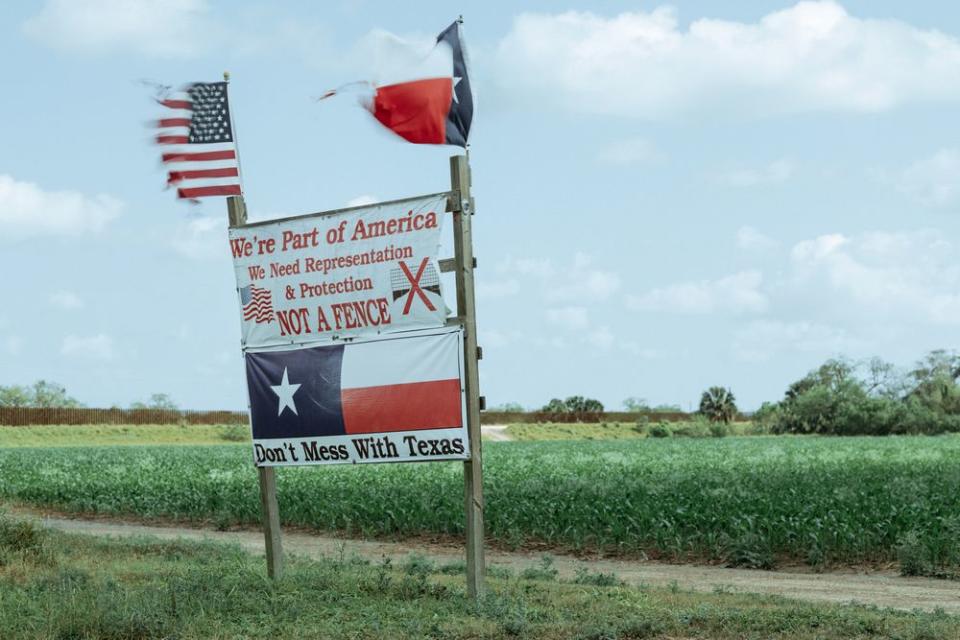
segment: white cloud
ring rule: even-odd
[[[589,321],[587,309],[581,306],[568,306],[564,307],[547,309],[545,313],[548,322],[572,330],[584,329],[589,325]]]
[[[615,338],[613,334],[607,326],[601,326],[585,334],[585,339],[588,344],[598,349],[606,351],[610,349],[615,344]]]
[[[533,276],[544,279],[552,277],[556,271],[551,260],[547,258],[525,258],[515,259],[509,258],[498,264],[496,268],[497,272],[503,274],[515,274],[523,276]]]
[[[739,248],[747,251],[765,251],[773,249],[777,247],[779,243],[775,240],[767,236],[755,228],[750,226],[743,226],[738,230],[736,235],[737,245]]]
[[[597,156],[601,162],[617,165],[656,165],[664,161],[665,157],[651,142],[643,138],[625,138],[619,139],[602,149]]]
[[[516,295],[520,292],[520,283],[515,279],[511,278],[506,280],[496,281],[477,280],[476,285],[476,294],[478,298],[485,299],[501,298]]]
[[[561,301],[561,300],[594,301],[606,300],[620,288],[621,282],[620,278],[616,273],[594,267],[592,257],[579,252],[574,255],[573,265],[563,273],[561,278],[546,289],[545,296],[548,300]]]
[[[577,251],[570,266],[559,266],[549,259],[532,258],[508,259],[500,263],[496,268],[497,273],[521,277],[535,278],[544,298],[553,302],[572,300],[581,301],[598,301],[607,299],[620,288],[621,282],[620,277],[614,272],[595,267],[592,257]]]
[[[227,225],[226,216],[219,217],[198,217],[180,225],[171,241],[173,248],[179,253],[189,258],[199,260],[226,258],[230,255],[226,229]]]
[[[112,337],[102,333],[94,336],[84,337],[69,335],[64,338],[61,349],[61,354],[65,356],[71,356],[103,360],[111,360],[114,356],[114,347]]]
[[[955,246],[935,230],[896,233],[874,232],[855,237],[848,237],[841,234],[829,234],[797,243],[791,251],[794,286],[819,291],[821,298],[828,293],[836,294],[847,304],[855,302],[865,311],[890,313],[937,324],[960,324],[960,265]]]
[[[108,195],[87,196],[75,191],[45,191],[34,183],[16,181],[12,176],[0,174],[0,238],[20,238],[45,235],[74,235],[82,233],[100,231],[106,224],[119,215],[124,206],[120,200]]]
[[[930,157],[917,161],[905,169],[899,177],[898,186],[901,191],[930,206],[948,206],[956,203],[960,192],[960,152],[956,149],[942,149]]]
[[[209,7],[206,0],[48,0],[39,13],[26,21],[22,27],[24,33],[40,42],[62,50],[97,54],[118,51],[131,51],[159,58],[189,58],[199,54],[214,40],[221,41],[218,21],[209,18]]]
[[[864,112],[884,111],[909,102],[956,101],[960,96],[960,41],[939,31],[919,28],[898,20],[857,18],[831,0],[803,2],[768,14],[753,23],[704,18],[694,20],[682,30],[675,11],[668,7],[622,13],[612,18],[578,10],[557,14],[522,13],[515,18],[511,30],[499,43],[495,58],[496,76],[507,94],[538,103],[547,94],[571,109],[582,112],[654,118],[708,109],[712,112],[790,113],[829,110]]]
[[[768,298],[761,289],[763,278],[760,272],[753,270],[739,272],[716,280],[690,281],[653,289],[639,296],[632,295],[627,297],[627,307],[636,310],[647,310],[694,314],[703,314],[721,311],[736,313],[758,313],[766,311],[768,307]]]
[[[346,207],[355,207],[368,205],[377,203],[379,200],[375,195],[364,194],[351,199],[346,202]]]
[[[78,309],[84,306],[83,300],[76,294],[69,291],[61,290],[50,295],[49,300],[50,304],[61,309],[68,310]]]
[[[780,184],[785,182],[793,175],[795,167],[789,159],[779,159],[759,168],[743,168],[727,171],[717,175],[717,181],[730,187],[751,187],[768,184]]]
[[[736,358],[752,362],[764,362],[784,352],[799,352],[819,354],[824,357],[841,354],[857,346],[857,342],[850,338],[844,330],[817,323],[768,321],[763,320],[752,322],[737,332],[734,339],[733,351]]]

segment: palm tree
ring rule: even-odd
[[[711,422],[722,422],[728,425],[738,412],[735,402],[735,397],[730,389],[718,386],[712,386],[703,393],[700,402],[699,409],[699,413],[706,416]]]

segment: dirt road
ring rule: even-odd
[[[821,574],[779,571],[773,572],[705,566],[672,565],[649,562],[610,560],[584,561],[566,556],[554,556],[554,564],[563,579],[571,577],[583,566],[592,572],[614,573],[629,584],[660,586],[676,585],[682,589],[698,591],[724,590],[742,592],[773,594],[805,600],[839,603],[854,602],[901,609],[920,609],[928,611],[940,608],[949,613],[960,614],[960,583],[926,578],[903,578],[892,572],[834,572]],[[69,532],[117,537],[148,535],[163,539],[206,539],[236,543],[253,553],[263,554],[263,536],[257,531],[219,531],[178,527],[147,526],[128,522],[73,519],[37,515],[27,511],[13,510],[12,515],[40,520],[45,526]],[[420,553],[439,563],[455,562],[463,558],[463,549],[452,546],[361,541],[300,533],[286,532],[283,539],[285,552],[312,557],[335,557],[356,554],[376,562],[386,555],[398,562],[411,553]],[[539,554],[488,551],[488,564],[508,567],[515,572],[540,563]]]
[[[511,439],[507,432],[507,425],[483,425],[481,428],[481,433],[483,438],[490,441],[510,441]]]

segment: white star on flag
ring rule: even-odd
[[[453,85],[452,89],[453,93],[453,100],[455,103],[459,103],[459,99],[456,90],[457,86],[462,79],[461,77],[454,76],[453,81]]]
[[[288,379],[288,372],[285,366],[280,385],[271,385],[271,389],[278,395],[278,416],[282,415],[283,411],[289,407],[295,415],[299,415],[293,397],[302,384],[291,384]]]

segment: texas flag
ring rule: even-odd
[[[352,342],[282,351],[247,352],[245,356],[254,440],[280,440],[453,429],[464,426],[460,328],[413,332],[367,342]]]
[[[462,38],[462,24],[458,19],[437,36],[433,52],[427,57],[440,66],[433,65],[421,78],[412,79],[418,73],[408,70],[410,79],[402,82],[373,86],[373,95],[362,101],[377,120],[389,129],[409,142],[420,144],[446,144],[466,147],[474,109],[474,103]],[[339,89],[326,92],[321,100],[340,93]],[[369,85],[365,81],[344,86]]]

